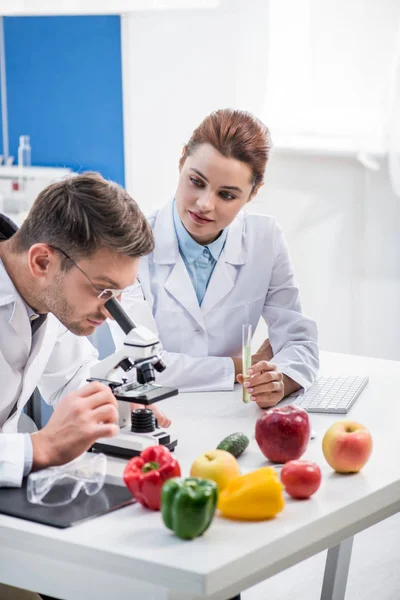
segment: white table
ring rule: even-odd
[[[307,501],[288,500],[284,510],[275,520],[255,523],[234,522],[217,517],[203,537],[190,542],[180,541],[162,525],[160,514],[133,505],[68,529],[61,530],[0,515],[0,581],[67,600],[137,599],[142,600],[192,600],[201,597],[217,600],[225,600],[253,585],[324,549],[329,549],[322,593],[323,600],[340,600],[344,596],[353,535],[400,510],[400,482],[397,458],[400,454],[400,437],[398,431],[400,416],[400,362],[323,353],[321,374],[368,374],[371,381],[346,418],[358,420],[370,429],[374,440],[374,449],[370,461],[359,475],[341,476],[333,473],[323,459],[321,441],[324,430],[339,417],[332,415],[312,415],[312,425],[317,433],[316,439],[311,441],[304,457],[319,462],[323,472],[323,483],[315,496]],[[164,402],[164,410],[172,417],[179,440],[176,455],[186,476],[194,457],[213,447],[226,435],[235,431],[243,431],[251,437],[251,444],[239,461],[244,472],[266,465],[254,439],[254,422],[261,411],[253,404],[241,404],[241,392],[238,388],[234,393],[183,394]],[[124,462],[114,461],[110,465],[110,481],[119,481]]]

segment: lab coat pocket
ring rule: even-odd
[[[242,340],[242,324],[251,324],[254,332],[256,328],[261,315],[264,301],[264,296],[251,300],[244,300],[240,303],[233,303],[232,305],[212,311],[207,315],[206,324],[208,335],[209,353],[218,356],[238,356],[241,354]]]
[[[173,311],[158,309],[155,315],[159,336],[165,350],[178,353],[185,353],[194,356],[207,356],[207,345],[206,340],[207,336],[203,328],[185,311]]]

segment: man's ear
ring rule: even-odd
[[[260,189],[264,184],[264,182],[262,182],[255,187],[254,187],[250,194],[249,198],[247,202],[250,202],[258,193],[258,192]]]
[[[28,251],[28,262],[29,268],[33,276],[42,278],[48,276],[51,270],[55,269],[56,258],[55,251],[46,244],[44,243],[38,243],[31,246]]]

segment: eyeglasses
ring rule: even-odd
[[[98,293],[99,291],[97,298],[102,300],[106,302],[112,298],[117,298],[126,290],[118,289],[108,289],[110,288],[103,289],[96,285],[92,280],[85,272],[66,252],[59,248],[49,244],[49,247],[63,254],[67,259],[71,261],[78,270],[86,277]]]
[[[85,453],[74,460],[62,466],[51,467],[30,474],[27,483],[27,498],[30,503],[46,506],[62,506],[68,504],[74,500],[82,489],[89,497],[97,494],[103,487],[107,470],[107,457],[103,454],[97,454]]]

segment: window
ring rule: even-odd
[[[332,2],[328,0],[269,0],[269,30],[268,75],[267,94],[264,118],[275,132],[285,134],[355,137],[382,140],[389,112],[397,38],[400,34],[400,3],[396,0],[336,0]]]

